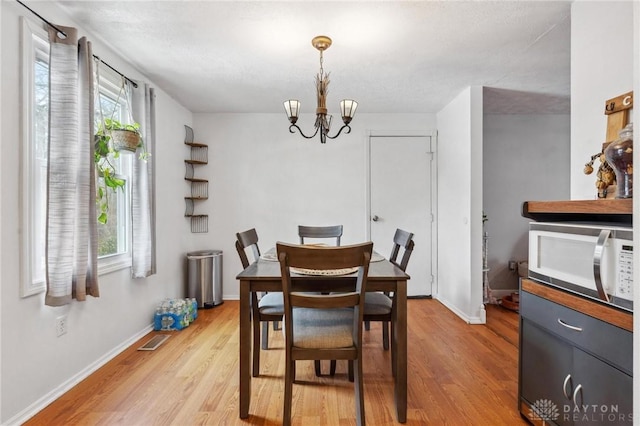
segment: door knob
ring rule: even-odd
[[[377,215],[374,215],[372,218],[373,221],[376,222],[380,219],[379,218]]]

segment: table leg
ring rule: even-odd
[[[393,334],[395,353],[395,399],[397,414],[397,418],[400,423],[406,423],[407,407],[407,304],[406,281],[398,281],[395,294],[396,300],[396,308],[393,314],[394,318],[393,324],[395,329]]]
[[[246,281],[240,281],[240,311],[239,325],[240,329],[239,336],[239,391],[240,395],[239,412],[239,417],[242,419],[248,418],[249,414],[250,396],[251,389],[250,376],[251,329],[250,318],[250,282]]]

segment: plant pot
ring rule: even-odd
[[[109,132],[113,142],[113,146],[114,150],[118,151],[127,150],[125,151],[135,152],[141,143],[141,137],[139,133],[133,131],[127,130],[113,130]]]

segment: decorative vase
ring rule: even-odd
[[[616,198],[632,198],[633,192],[633,123],[628,123],[619,133],[619,138],[609,144],[606,148],[604,152],[607,161],[614,171],[616,176],[617,189]]]

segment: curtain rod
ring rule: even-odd
[[[63,39],[67,37],[67,34],[59,28],[47,20],[32,9],[30,8],[21,1],[19,0],[15,0],[20,4],[36,16],[42,21],[50,27],[58,31],[58,35]],[[93,57],[128,81],[136,88],[139,87],[137,83],[130,79],[125,75],[117,70],[99,57],[93,54]]]
[[[112,70],[118,74],[123,78],[129,82],[136,88],[138,87],[138,84],[134,81],[130,79],[125,75],[117,70],[106,62],[96,55],[93,55],[94,58],[98,60]]]

